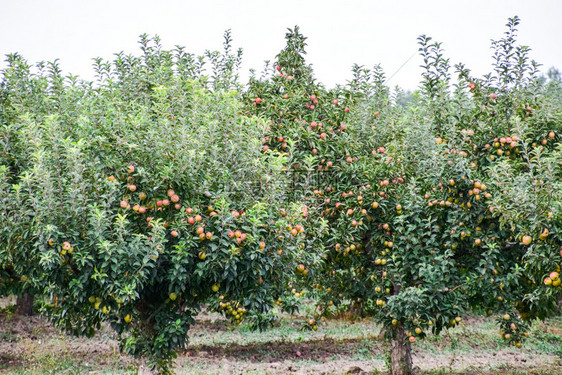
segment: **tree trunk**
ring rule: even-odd
[[[398,327],[394,329],[394,334],[391,340],[391,375],[412,375],[412,364],[411,347],[410,343],[406,340],[406,336],[403,327]]]
[[[34,296],[25,292],[18,296],[17,299],[16,304],[17,308],[16,309],[16,313],[20,315],[30,316],[33,314],[33,310]]]

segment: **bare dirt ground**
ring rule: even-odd
[[[253,332],[243,325],[236,328],[231,327],[225,319],[215,314],[202,314],[190,333],[190,347],[176,359],[176,373],[181,374],[369,374],[385,373],[386,369],[385,343],[379,339],[379,329],[372,321],[364,320],[355,322],[335,320],[328,321],[315,332],[302,330],[302,318],[285,316],[278,327],[266,332]],[[460,328],[439,338],[430,337],[422,343],[414,345],[414,363],[419,374],[513,374],[562,375],[562,318],[537,325],[532,336],[537,336],[518,350],[501,345],[492,319],[475,318],[466,320]],[[137,374],[138,361],[119,352],[117,343],[110,329],[103,329],[92,339],[71,337],[61,333],[42,317],[29,317],[7,316],[0,317],[0,374]]]

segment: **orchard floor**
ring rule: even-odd
[[[244,324],[233,329],[221,315],[204,313],[198,317],[198,324],[192,329],[190,346],[176,361],[176,374],[377,374],[386,372],[384,343],[379,338],[379,327],[372,321],[331,320],[321,324],[316,332],[303,330],[304,316],[291,317],[283,315],[279,325],[266,332],[252,332]],[[500,341],[494,321],[489,318],[467,317],[460,326],[440,337],[430,337],[423,342],[414,344],[414,363],[418,374],[454,374],[473,375],[496,374],[521,375],[525,374],[544,375],[562,375],[562,317],[535,324],[530,338],[521,349],[506,347]],[[41,317],[20,317],[11,315],[7,309],[0,314],[0,374],[136,374],[139,363],[135,359],[120,353],[110,330],[102,330],[92,339],[70,337],[60,333]]]

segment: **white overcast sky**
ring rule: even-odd
[[[276,1],[256,0],[153,1],[143,0],[128,1],[111,0],[0,0],[0,68],[5,68],[4,55],[18,51],[31,63],[58,58],[64,71],[89,79],[93,78],[92,57],[111,58],[114,52],[139,53],[138,36],[143,33],[160,35],[165,49],[181,44],[190,52],[200,54],[207,49],[221,49],[224,31],[231,28],[235,48],[242,47],[245,52],[241,75],[247,77],[249,67],[261,71],[264,60],[272,60],[283,47],[286,29],[298,24],[308,40],[308,62],[313,64],[316,77],[328,87],[350,80],[352,63],[368,66],[380,63],[389,77],[414,54],[416,55],[390,80],[389,85],[399,85],[407,89],[416,89],[420,76],[417,36],[425,34],[442,43],[452,63],[463,62],[479,75],[489,72],[491,60],[490,40],[502,37],[508,17],[519,15],[519,42],[532,48],[531,57],[543,65],[544,72],[552,65],[562,69],[562,0],[441,0],[437,1],[407,0],[280,0]]]

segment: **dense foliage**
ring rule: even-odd
[[[531,320],[552,314],[562,293],[559,274],[562,261],[562,145],[562,84],[555,74],[548,80],[538,74],[537,64],[529,58],[529,48],[516,45],[517,18],[510,19],[505,37],[493,42],[493,72],[478,79],[462,64],[454,65],[455,80],[440,44],[423,35],[418,39],[424,70],[420,89],[408,99],[402,91],[388,88],[380,66],[371,70],[355,65],[351,82],[329,90],[315,80],[311,66],[306,64],[306,39],[296,27],[286,34],[287,45],[260,77],[252,76],[246,88],[239,84],[237,72],[242,52],[232,53],[227,32],[223,52],[208,52],[200,58],[182,50],[164,51],[156,38],[141,37],[142,56],[117,54],[114,62],[95,61],[97,82],[85,82],[73,76],[63,77],[57,63],[39,64],[36,73],[20,55],[10,55],[0,88],[0,266],[0,294],[19,294],[25,291],[50,297],[45,310],[59,326],[76,334],[91,335],[106,321],[121,335],[123,348],[134,355],[147,356],[165,373],[175,352],[187,343],[189,328],[203,303],[223,313],[237,323],[248,317],[255,328],[264,329],[275,317],[273,305],[292,313],[298,307],[300,291],[309,291],[318,307],[308,326],[317,330],[317,318],[343,311],[376,317],[393,343],[392,372],[411,369],[409,343],[458,324],[468,309],[500,314],[498,320],[505,341],[520,347]]]

